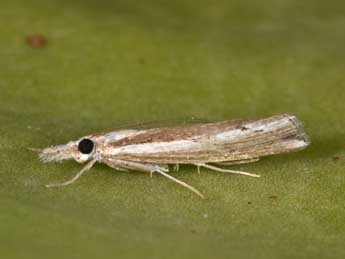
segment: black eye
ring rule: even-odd
[[[94,142],[92,140],[88,139],[83,139],[79,142],[78,146],[78,150],[83,154],[90,154],[93,150],[94,146]]]

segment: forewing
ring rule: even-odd
[[[260,119],[244,120],[237,120],[214,123],[209,123],[168,128],[152,129],[141,132],[134,136],[109,143],[107,155],[116,157],[123,160],[153,163],[199,163],[231,161],[250,159],[275,154],[297,151],[304,148],[309,144],[309,140],[303,129],[302,125],[294,115],[283,114]]]

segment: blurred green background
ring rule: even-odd
[[[143,1],[123,0],[113,1],[49,0],[0,0],[0,258],[128,258],[345,258],[345,252],[345,131],[344,109],[345,1],[231,1],[153,0]],[[172,174],[201,190],[209,199],[201,200],[194,194],[159,176],[150,177],[136,172],[118,172],[98,164],[74,185],[64,189],[44,189],[44,184],[66,180],[76,173],[82,166],[72,161],[61,164],[42,164],[26,147],[43,147],[66,142],[86,134],[126,123],[157,119],[170,119],[196,117],[216,120],[270,115],[284,112],[294,113],[303,121],[313,143],[307,150],[297,153],[266,158],[257,163],[231,167],[263,175],[261,179],[255,179],[212,172],[204,169],[199,176],[193,166],[185,166]],[[37,32],[47,39],[47,45],[36,48],[27,45],[26,37]]]

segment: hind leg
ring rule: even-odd
[[[221,168],[207,164],[195,164],[198,168],[201,167],[207,168],[215,171],[229,173],[244,175],[254,177],[260,177],[260,175],[250,173],[239,171],[232,170],[226,169]]]
[[[235,165],[249,163],[256,162],[260,160],[259,158],[253,158],[249,159],[238,160],[232,161],[227,161],[214,163],[212,164],[223,165]]]

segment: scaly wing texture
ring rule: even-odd
[[[114,157],[125,160],[152,163],[162,163],[166,164],[177,163],[204,163],[242,160],[255,158],[275,154],[297,151],[302,149],[309,145],[309,140],[303,129],[302,125],[295,116],[287,114],[283,114],[260,119],[242,120],[236,120],[213,123],[207,123],[192,125],[186,125],[178,127],[153,129],[140,131],[131,136],[114,141],[107,141],[104,155],[110,157]]]

